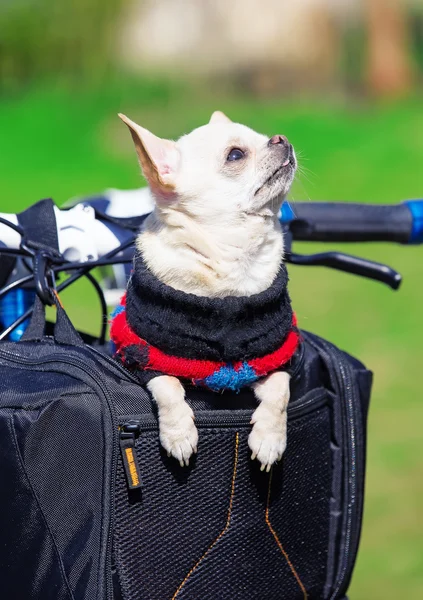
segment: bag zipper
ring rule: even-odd
[[[119,442],[128,488],[130,490],[141,489],[141,476],[140,469],[135,448],[135,440],[139,433],[139,427],[137,423],[133,421],[129,421],[119,427]]]
[[[195,423],[200,428],[209,427],[220,428],[249,426],[254,409],[214,410],[208,410],[199,410],[195,416]],[[314,410],[319,408],[328,402],[328,396],[326,390],[322,388],[313,390],[304,396],[301,402],[295,402],[291,405],[288,404],[287,413],[290,418],[295,419],[305,415]],[[131,431],[136,431],[138,435],[143,431],[147,430],[152,430],[158,427],[158,417],[154,414],[150,413],[143,415],[140,419],[140,415],[127,415],[119,417],[120,428],[124,427],[128,425]]]
[[[357,530],[353,526],[355,513],[361,510],[360,499],[357,493],[357,483],[359,475],[354,466],[360,463],[357,460],[357,441],[358,437],[356,429],[360,422],[359,417],[356,413],[360,406],[354,393],[355,386],[352,376],[350,364],[346,361],[342,352],[332,345],[316,336],[317,344],[311,335],[307,335],[308,340],[320,354],[322,349],[328,363],[331,357],[330,363],[336,374],[339,396],[343,395],[346,399],[341,404],[348,443],[348,453],[346,463],[349,467],[346,477],[348,495],[347,508],[347,522],[345,540],[341,547],[342,552],[336,580],[331,586],[332,592],[328,600],[335,600],[345,585],[351,562],[351,553],[358,544]]]
[[[102,392],[111,415],[112,424],[117,422],[117,420],[109,394],[108,389],[94,378],[91,371],[87,367],[85,363],[74,356],[66,355],[66,362],[61,358],[55,358],[51,356],[38,361],[0,348],[0,357],[4,357],[5,359],[18,364],[41,365],[51,363],[55,364],[60,363],[70,364],[84,372],[95,384]],[[110,492],[110,514],[106,545],[106,597],[113,600],[113,585],[111,567],[112,535],[114,520],[114,500],[115,486],[112,484]],[[114,427],[112,425],[112,450],[111,481],[116,480],[117,460],[117,435]],[[74,351],[74,346],[70,348]],[[89,346],[85,347],[90,350]]]

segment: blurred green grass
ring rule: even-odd
[[[353,105],[348,107],[332,101],[268,102],[227,95],[219,97],[208,88],[193,93],[182,86],[151,81],[143,84],[117,81],[106,88],[69,90],[43,86],[11,99],[0,98],[0,211],[16,213],[41,197],[53,197],[58,204],[74,196],[99,192],[108,187],[133,188],[142,184],[128,132],[115,116],[120,110],[161,136],[176,137],[207,121],[213,109],[223,110],[233,118],[267,134],[285,133],[298,150],[302,172],[292,190],[292,200],[337,200],[388,203],[423,195],[423,115],[421,97],[393,105]],[[397,600],[399,596],[414,599],[423,597],[423,441],[422,437],[423,401],[421,392],[423,269],[422,250],[385,244],[375,245],[343,245],[344,250],[389,264],[404,274],[404,282],[397,294],[374,282],[319,268],[290,268],[291,292],[301,327],[326,337],[361,359],[376,372],[369,424],[367,489],[363,536],[351,592],[352,600]],[[63,295],[63,300],[76,324],[95,332],[100,324],[95,294],[83,283]],[[324,246],[300,244],[298,251],[320,250]]]

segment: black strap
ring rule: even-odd
[[[64,345],[69,345],[81,347],[85,346],[83,340],[73,326],[64,309],[61,305],[57,296],[54,296],[57,313],[56,322],[54,328],[54,339],[56,343]],[[29,324],[21,338],[21,341],[40,341],[43,339],[46,325],[45,306],[37,295],[34,302],[33,313]]]
[[[25,235],[23,240],[26,245],[32,248],[48,251],[57,257],[60,257],[56,221],[54,210],[54,204],[52,199],[44,199],[33,205],[21,213],[17,215],[18,222],[23,227]]]
[[[37,203],[18,215],[18,220],[24,231],[24,243],[34,251],[34,279],[45,280],[45,273],[41,274],[36,271],[42,265],[44,269],[49,258],[60,259],[54,204],[50,198]],[[84,346],[83,341],[73,326],[61,304],[55,291],[51,290],[49,296],[57,310],[57,316],[54,328],[54,340],[59,344],[79,346]],[[37,294],[35,300],[31,320],[25,332],[21,338],[22,341],[39,341],[44,337],[46,324],[45,305]]]
[[[0,288],[2,288],[7,282],[16,264],[16,257],[5,254],[0,252]]]

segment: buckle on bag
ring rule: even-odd
[[[47,247],[23,238],[22,237],[20,248],[26,255],[32,259],[33,269],[34,286],[37,294],[43,303],[43,304],[51,306],[56,303],[57,294],[56,289],[55,274],[52,268],[52,264],[63,264],[64,259],[60,253],[52,248]]]

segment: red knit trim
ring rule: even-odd
[[[277,369],[288,362],[292,357],[296,350],[299,342],[299,333],[295,330],[291,330],[282,346],[272,353],[259,358],[249,360],[248,363],[254,370],[258,376],[263,376]]]
[[[148,344],[134,333],[126,319],[126,312],[124,311],[115,316],[111,322],[110,333],[111,338],[117,346],[117,350],[119,351],[121,347],[125,347],[130,345],[139,344],[144,346]]]
[[[226,364],[222,362],[218,362],[192,359],[187,359],[168,355],[153,346],[149,346],[149,361],[146,369],[155,370],[177,377],[183,377],[189,379],[203,379],[211,375]]]
[[[148,346],[149,359],[147,365],[143,366],[143,369],[151,370],[174,376],[190,379],[203,379],[213,374],[227,363],[221,362],[191,359],[182,358],[166,354],[157,348],[149,344],[137,335],[131,328],[126,318],[126,311],[122,311],[114,317],[111,324],[110,335],[116,346],[117,354],[120,354],[121,350],[130,345],[137,345]],[[263,376],[281,367],[291,359],[297,348],[299,341],[299,334],[296,329],[297,321],[294,313],[293,318],[293,325],[294,329],[290,331],[284,343],[274,352],[259,358],[246,361],[254,370],[258,376]],[[233,364],[235,369],[240,368],[244,361],[239,361]],[[125,295],[120,302],[121,306],[125,306],[126,300]]]

